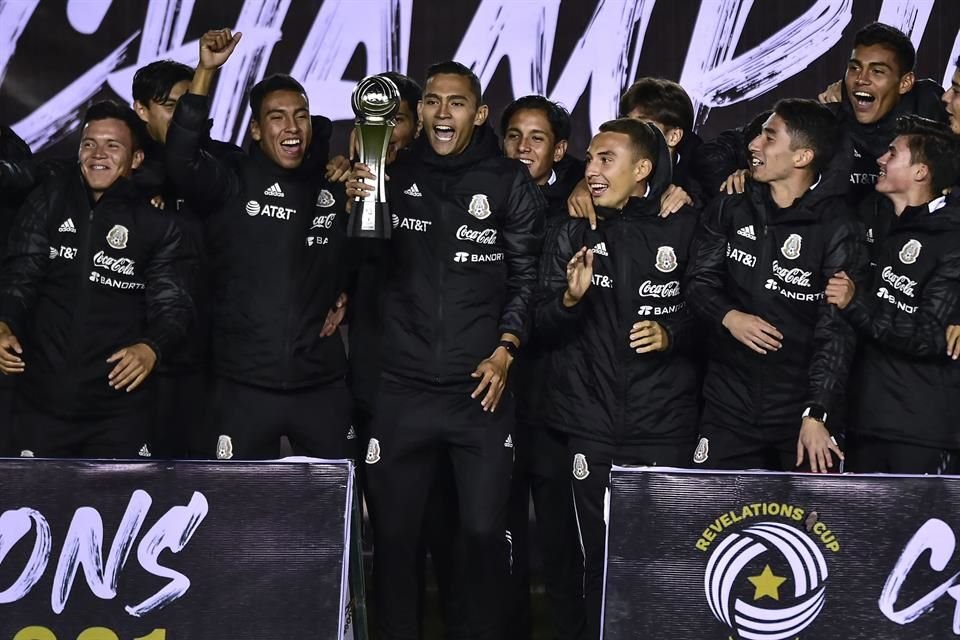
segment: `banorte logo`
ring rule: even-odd
[[[808,516],[803,508],[784,503],[752,503],[720,515],[702,533],[695,546],[700,551],[709,554],[704,579],[705,595],[712,614],[732,631],[731,640],[795,640],[816,618],[826,603],[826,585],[829,573],[824,551],[839,552],[841,545],[831,530],[812,513]]]

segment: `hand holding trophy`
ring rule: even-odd
[[[351,209],[352,213],[348,229],[348,237],[390,239],[392,224],[386,196],[384,175],[388,148],[395,124],[393,119],[399,109],[400,103],[399,90],[390,79],[380,76],[368,76],[359,82],[352,95],[352,106],[356,116],[356,128],[360,162],[366,165],[376,177],[376,186],[363,197],[354,197]]]

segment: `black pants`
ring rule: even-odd
[[[605,507],[609,490],[609,477],[612,464],[680,467],[688,466],[692,448],[687,444],[670,444],[643,446],[617,447],[571,437],[568,443],[569,463],[572,468],[574,500],[578,527],[584,559],[584,583],[585,625],[581,637],[585,640],[595,640],[600,637],[603,605],[606,540]]]
[[[773,428],[756,428],[756,436],[748,436],[721,426],[707,423],[700,426],[700,439],[693,454],[692,467],[697,468],[728,470],[738,470],[759,469],[773,471],[808,471],[810,467],[807,459],[799,469],[796,465],[797,445],[801,420],[798,418],[796,425]],[[834,470],[840,471],[838,461],[834,456]]]
[[[0,374],[0,457],[8,456],[12,456],[19,452],[14,452],[13,439],[14,411],[14,379]]]
[[[215,378],[210,398],[211,406],[208,424],[197,447],[200,456],[221,459],[275,459],[281,455],[281,437],[287,435],[295,454],[328,459],[351,458],[354,440],[350,439],[351,399],[345,383],[341,380],[324,385],[291,391],[283,391],[247,385],[223,378]]]
[[[863,436],[852,436],[849,440],[847,455],[848,464],[847,469],[856,473],[922,474],[929,475],[955,475],[960,473],[960,451],[911,444]]]
[[[207,374],[197,371],[183,371],[181,372],[158,372],[155,377],[153,418],[154,422],[151,435],[154,457],[165,459],[175,459],[188,457],[190,444],[201,431],[207,403]]]
[[[469,393],[452,393],[414,388],[385,379],[381,384],[365,460],[367,471],[370,507],[375,536],[374,591],[381,640],[413,640],[419,637],[418,612],[420,608],[417,569],[425,507],[440,455],[449,457],[456,485],[459,523],[454,584],[456,614],[449,632],[450,637],[502,639],[499,628],[502,597],[499,592],[507,568],[503,538],[513,452],[511,434],[514,424],[512,399],[504,396],[496,413],[483,412],[479,400],[470,398]]]
[[[151,421],[145,404],[121,415],[106,417],[67,418],[55,416],[34,405],[22,397],[17,397],[14,415],[14,449],[22,457],[132,459],[152,457],[148,440]]]
[[[542,575],[546,595],[549,638],[557,640],[577,640],[584,626],[583,577],[583,562],[572,501],[566,436],[541,424],[521,423],[515,430],[515,460],[508,518],[508,527],[512,560],[505,607],[507,618],[505,637],[511,640],[528,640],[532,634],[532,622],[530,592],[530,559],[531,542],[535,545],[541,561]],[[532,497],[536,520],[533,538],[529,526],[529,505]]]

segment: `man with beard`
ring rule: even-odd
[[[383,283],[385,328],[381,354],[382,375],[366,457],[371,514],[375,532],[374,587],[382,639],[418,638],[416,572],[417,548],[428,490],[439,456],[447,456],[452,464],[459,506],[459,561],[455,588],[462,608],[450,637],[500,638],[501,580],[506,570],[503,536],[512,462],[514,416],[511,396],[505,392],[509,368],[527,333],[530,302],[536,282],[537,253],[542,237],[544,200],[521,163],[503,157],[492,129],[486,123],[488,113],[476,75],[458,62],[444,62],[429,68],[419,111],[423,134],[392,164],[388,186],[391,209],[398,218],[389,247],[389,278]],[[369,188],[369,168],[359,164],[347,184],[349,197],[361,197]]]
[[[580,594],[583,568],[571,502],[565,439],[558,431],[548,428],[546,398],[549,381],[550,347],[538,341],[535,329],[522,350],[514,370],[517,423],[514,435],[514,466],[508,522],[512,558],[510,587],[507,591],[508,638],[529,639],[531,631],[529,552],[529,504],[532,496],[536,517],[537,540],[553,638],[577,638],[583,627],[583,601]],[[583,177],[583,162],[566,155],[571,126],[570,117],[563,107],[541,96],[531,95],[514,100],[503,112],[500,123],[504,154],[525,164],[547,201],[547,238],[555,226],[566,219],[566,201],[572,189]]]
[[[194,71],[186,65],[170,60],[161,60],[149,64],[137,70],[133,79],[133,109],[145,125],[147,136],[144,146],[145,158],[132,178],[139,188],[152,196],[154,205],[175,219],[184,236],[185,252],[189,255],[184,276],[195,304],[196,314],[188,330],[187,338],[159,364],[156,372],[153,414],[154,424],[152,439],[154,457],[173,458],[187,456],[191,438],[199,433],[205,408],[209,362],[209,287],[206,280],[209,276],[201,213],[183,198],[166,174],[164,160],[164,147],[171,118],[179,98],[189,90]],[[221,159],[240,154],[240,149],[231,144],[212,140],[207,136],[202,141],[202,148]]]
[[[18,208],[34,184],[34,174],[31,162],[32,154],[28,145],[9,127],[0,124],[0,261],[2,261],[11,222]],[[3,375],[0,379],[0,456],[13,454],[11,448],[14,390],[14,379]]]
[[[342,187],[325,182],[315,169],[327,159],[309,160],[313,130],[305,89],[290,76],[272,75],[250,89],[252,146],[238,163],[226,163],[203,149],[208,113],[207,96],[217,69],[226,62],[241,37],[225,29],[206,33],[201,40],[200,58],[189,92],[179,99],[166,137],[166,173],[188,200],[213,210],[206,227],[214,292],[212,303],[213,388],[211,393],[210,432],[204,435],[203,452],[218,459],[267,459],[279,456],[281,436],[287,435],[295,453],[327,458],[349,458],[350,396],[345,384],[346,358],[341,337],[323,333],[325,318],[345,286],[342,251],[345,235]]]
[[[149,457],[148,432],[149,378],[158,360],[184,337],[192,308],[179,274],[181,235],[175,224],[155,211],[138,192],[128,176],[142,162],[141,124],[131,109],[109,101],[91,105],[84,117],[79,152],[79,170],[66,166],[45,176],[18,213],[11,232],[0,289],[0,372],[19,376],[13,438],[21,456],[130,458]]]
[[[809,100],[785,100],[778,102],[759,135],[749,145],[752,161],[751,178],[743,195],[720,196],[705,214],[694,263],[688,275],[687,301],[710,329],[709,363],[703,387],[705,405],[694,463],[714,468],[792,470],[807,460],[813,472],[834,468],[833,456],[843,457],[826,424],[840,426],[834,414],[841,403],[855,344],[853,332],[835,308],[824,303],[822,290],[828,279],[839,271],[856,272],[861,258],[858,227],[845,202],[848,172],[845,166],[827,166],[835,154],[839,133],[836,120],[827,108]]]
[[[568,435],[568,465],[572,472],[577,524],[584,555],[585,640],[601,637],[606,531],[605,503],[612,464],[682,467],[688,464],[696,437],[698,404],[693,319],[683,299],[679,277],[686,269],[698,216],[689,206],[665,219],[659,216],[661,192],[670,185],[672,163],[665,139],[654,125],[625,118],[604,123],[589,145],[585,174],[598,213],[597,230],[591,230],[586,220],[567,219],[549,239],[542,260],[542,287],[536,312],[536,327],[542,339],[560,343],[552,358],[546,412],[547,422]]]
[[[875,189],[891,201],[897,219],[874,252],[876,264],[866,278],[852,277],[843,272],[830,279],[826,289],[827,301],[838,306],[864,339],[854,370],[852,419],[848,453],[852,471],[923,474],[956,474],[960,469],[960,434],[955,425],[954,409],[960,386],[960,371],[954,361],[944,357],[946,326],[960,302],[960,207],[947,205],[943,190],[957,183],[960,171],[960,139],[945,125],[915,117],[903,117],[898,124],[898,135],[877,162],[880,174]]]

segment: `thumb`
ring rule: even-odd
[[[233,36],[231,40],[232,44],[233,48],[234,47],[238,44],[242,37],[242,32],[238,32],[233,35]]]
[[[126,354],[126,348],[116,352],[107,359],[107,363],[112,363],[117,361],[123,358]]]
[[[23,351],[21,346],[16,336],[11,335],[10,338],[11,338],[10,345],[17,354],[22,355]]]
[[[596,230],[597,226],[596,221],[597,221],[596,210],[592,205],[588,210],[587,215],[588,220],[592,230]]]

